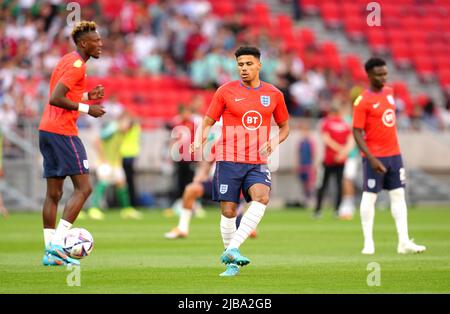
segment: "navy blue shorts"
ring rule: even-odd
[[[372,169],[369,162],[367,158],[363,157],[363,172],[364,188],[363,186],[364,191],[368,192],[379,193],[382,189],[391,190],[398,188],[405,187],[406,178],[401,155],[394,155],[396,156],[382,157],[377,157],[382,163],[386,167],[387,171],[385,174],[378,173]]]
[[[204,191],[203,197],[202,198],[207,200],[211,200],[212,199],[212,195],[213,185],[212,180],[209,180],[201,183],[203,187]]]
[[[251,196],[247,193],[250,187],[255,184],[260,183],[271,187],[271,175],[267,165],[261,164],[250,164],[222,161],[217,161],[213,181],[213,201],[229,201],[239,204],[240,201],[241,191],[247,203],[251,201]]]
[[[74,175],[85,174],[89,174],[89,166],[85,149],[79,137],[62,135],[44,131],[39,131],[39,145],[41,153],[43,157],[44,178],[55,177],[64,177]]]

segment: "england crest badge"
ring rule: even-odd
[[[262,105],[265,107],[269,107],[271,102],[270,100],[270,96],[260,96],[260,100]]]
[[[227,193],[228,189],[228,185],[226,184],[222,184],[221,183],[220,188],[219,190],[221,194],[223,194]]]
[[[388,101],[391,105],[395,105],[395,101],[393,96],[391,95],[387,95],[387,99]]]

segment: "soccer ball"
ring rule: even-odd
[[[71,257],[76,259],[80,259],[85,257],[89,255],[92,251],[94,245],[94,241],[92,236],[86,229],[82,228],[73,228],[69,230],[64,242],[63,248],[67,254]]]

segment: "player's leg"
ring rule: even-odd
[[[240,255],[239,248],[243,243],[256,228],[264,215],[266,207],[269,201],[269,197],[271,185],[271,175],[269,170],[266,165],[245,165],[247,168],[246,174],[242,183],[242,191],[246,200],[251,203],[248,209],[242,218],[240,225],[227,248],[227,250],[224,254],[230,251],[237,251],[241,258],[236,258],[238,265],[245,265],[251,262],[250,260]]]
[[[250,261],[241,255],[238,249],[229,249],[229,244],[235,235],[236,229],[236,222],[237,208],[240,201],[241,188],[242,182],[248,170],[248,165],[231,162],[217,161],[213,181],[212,200],[220,202],[221,212],[220,229],[225,251],[220,258],[221,262],[227,264],[227,270],[220,276],[234,276],[238,274],[239,268],[235,265],[247,265]]]
[[[124,171],[126,179],[126,183],[128,188],[128,192],[130,197],[130,201],[132,206],[138,206],[136,199],[136,194],[135,189],[134,178],[135,174],[134,167],[135,158],[133,157],[129,157],[127,158],[123,158],[122,163],[122,167]]]
[[[408,231],[407,212],[407,206],[405,196],[405,183],[406,179],[405,170],[403,166],[402,160],[400,155],[392,157],[391,156],[389,161],[391,165],[385,177],[385,188],[389,190],[390,201],[391,205],[391,213],[395,221],[398,237],[398,246],[397,250],[399,254],[418,253],[425,251],[426,247],[421,245],[417,245],[409,239]]]
[[[192,217],[194,205],[195,201],[200,198],[204,195],[204,187],[202,183],[198,182],[192,182],[186,186],[182,196],[182,208],[180,214],[179,221],[177,227],[173,229],[169,232],[165,234],[165,238],[170,239],[183,238],[188,236],[189,230],[190,221]]]
[[[339,217],[339,208],[341,204],[342,200],[343,186],[343,175],[344,167],[343,165],[341,166],[336,166],[334,170],[335,174],[336,184],[337,189],[336,194],[336,198],[334,206],[335,214],[336,217]]]
[[[316,218],[320,217],[322,205],[323,197],[326,190],[327,190],[328,182],[330,178],[331,173],[331,169],[329,166],[323,165],[322,168],[322,182],[317,192],[316,206],[314,212],[314,217]]]
[[[94,187],[91,199],[91,207],[87,210],[89,217],[95,220],[102,220],[106,217],[101,208],[101,205],[105,197],[106,192],[108,187],[112,181],[113,175],[113,171],[112,167],[108,164],[105,163],[98,166],[96,170],[97,181]]]
[[[7,208],[4,205],[3,199],[1,193],[0,195],[0,214],[5,218],[7,218],[9,215]]]
[[[238,206],[236,220],[236,228],[239,228],[242,218],[245,212],[246,212],[245,207],[244,200],[241,200]],[[256,238],[257,236],[257,234],[256,229],[251,232],[249,237],[252,238]]]
[[[240,223],[239,227],[236,232],[227,249],[239,248],[242,244],[251,234],[254,231],[264,215],[266,207],[269,201],[270,187],[264,184],[257,183],[248,188],[248,194],[251,201],[249,208],[243,216]]]
[[[46,196],[44,202],[42,215],[43,219],[44,235],[44,239],[45,247],[47,248],[51,241],[55,233],[55,229],[57,212],[58,204],[63,194],[63,188],[64,178],[47,178],[47,187]]]
[[[68,263],[79,264],[79,261],[68,257],[62,249],[64,242],[64,240],[69,230],[76,219],[80,211],[92,190],[88,174],[81,174],[77,175],[72,175],[71,178],[74,187],[74,191],[65,206],[62,217],[59,222],[47,253],[61,258]]]
[[[355,191],[354,184],[354,180],[356,176],[357,170],[357,162],[356,158],[351,158],[346,161],[344,169],[343,188],[343,197],[342,202],[339,209],[339,215],[342,220],[351,220],[353,217],[355,209],[354,199]]]
[[[58,135],[40,131],[39,134],[39,145],[43,160],[44,176],[46,179],[47,185],[47,189],[43,207],[43,211],[42,215],[43,219],[43,228],[45,248],[45,252],[42,261],[43,265],[48,266],[55,266],[68,264],[67,262],[55,252],[56,255],[50,254],[49,250],[55,233],[56,218],[58,205],[63,193],[63,184],[65,176],[62,175],[64,161],[60,158],[62,154],[61,155],[60,149],[63,144],[65,139]],[[61,249],[60,252],[63,256],[67,257]]]
[[[115,190],[117,199],[119,203],[120,209],[121,207],[120,216],[124,219],[138,219],[136,220],[142,219],[142,214],[134,208],[131,204],[131,200],[127,184],[125,172],[122,167],[116,166],[118,167],[113,167],[112,171],[112,179],[115,184],[116,189]]]
[[[245,257],[240,254],[239,249],[228,249],[230,243],[234,236],[236,232],[236,221],[238,204],[236,202],[228,201],[221,201],[220,204],[222,215],[221,214],[220,228],[223,242],[225,250],[221,257],[221,262],[227,265],[226,270],[218,276],[225,277],[236,276],[240,273],[239,265],[243,266],[251,262]]]
[[[375,212],[375,205],[377,197],[377,193],[382,190],[383,180],[383,175],[375,172],[371,167],[367,159],[368,158],[363,158],[363,192],[360,207],[360,213],[364,239],[364,247],[362,251],[363,254],[374,254],[375,250],[374,242],[373,237],[373,228]]]

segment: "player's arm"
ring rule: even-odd
[[[381,161],[371,154],[366,143],[364,139],[363,133],[363,129],[354,127],[353,129],[353,133],[356,143],[361,151],[365,154],[372,168],[379,173],[385,173],[388,171],[387,170],[381,162]]]
[[[290,131],[289,126],[289,122],[290,121],[286,120],[278,124],[279,130],[279,131],[277,135],[272,138],[268,141],[261,147],[260,152],[263,156],[268,156],[284,141],[285,141],[288,136]]]
[[[211,128],[215,123],[216,121],[210,117],[209,116],[205,116],[203,120],[201,125],[197,131],[195,135],[195,138],[193,143],[191,144],[190,151],[193,152],[197,150],[205,144],[208,138]]]
[[[268,156],[284,141],[285,141],[288,136],[290,131],[289,126],[289,116],[283,94],[280,91],[277,95],[277,104],[273,113],[273,117],[279,128],[279,133],[268,141],[261,147],[260,152],[263,156]]]
[[[345,160],[350,152],[353,148],[355,144],[355,142],[353,137],[350,132],[349,134],[346,142],[342,147],[342,150],[337,153],[336,159],[337,161],[341,161]]]
[[[363,152],[367,158],[371,166],[376,172],[380,173],[384,173],[387,171],[381,162],[373,155],[371,153],[364,139],[364,129],[366,124],[366,120],[368,113],[368,107],[362,94],[355,99],[353,106],[353,134],[355,141],[361,152]]]
[[[78,103],[71,100],[66,97],[66,96],[70,89],[63,84],[59,82],[53,91],[49,101],[50,105],[69,110],[81,111],[87,113],[92,116],[96,118],[102,116],[105,112],[103,106],[99,105],[89,105],[82,103]]]

